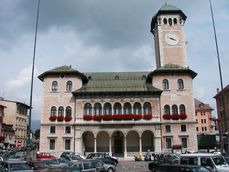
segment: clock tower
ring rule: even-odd
[[[151,31],[154,35],[155,50],[156,56],[156,65],[157,69],[169,64],[178,65],[176,66],[184,67],[188,67],[187,63],[186,52],[186,44],[184,32],[184,24],[186,19],[186,15],[179,9],[171,5],[167,4],[164,4],[152,19],[151,26]]]

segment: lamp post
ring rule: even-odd
[[[221,154],[223,154],[223,149],[222,142],[225,143],[225,145],[224,143],[226,150],[225,149],[227,157],[229,154],[229,134],[226,134],[226,141],[222,139],[222,132],[224,133],[228,133],[227,118],[225,111],[225,103],[224,98],[223,81],[221,67],[220,58],[219,54],[218,43],[217,38],[215,25],[213,12],[211,0],[209,0],[211,13],[212,22],[214,31],[215,44],[216,48],[217,55],[218,67],[220,80],[221,88],[221,94],[220,96],[221,100],[220,100],[222,103],[222,115],[224,119],[224,125],[223,123],[224,129],[224,131],[222,131],[222,124],[221,127],[220,139],[221,143]]]
[[[37,14],[36,19],[35,33],[34,44],[33,54],[32,71],[31,81],[30,98],[30,102],[29,115],[29,119],[28,119],[29,121],[27,129],[28,129],[27,136],[28,140],[27,138],[27,159],[31,159],[30,154],[30,146],[29,148],[30,143],[30,139],[31,135],[30,137],[31,129],[31,119],[32,109],[32,105],[33,89],[34,73],[35,58],[36,52],[36,46],[37,34],[38,24],[39,14],[40,0],[38,0]]]

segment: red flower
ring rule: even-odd
[[[172,119],[171,118],[171,115],[169,114],[164,114],[163,117],[163,119],[168,120]]]
[[[187,115],[185,114],[180,114],[180,119],[183,120],[187,118]]]
[[[133,115],[131,114],[124,114],[123,117],[124,120],[129,120],[133,119]]]
[[[84,115],[83,118],[84,120],[88,120],[86,121],[92,120],[93,116],[92,118],[92,115]]]
[[[140,114],[135,114],[137,115],[133,115],[133,119],[135,120],[139,120],[142,119],[142,115]]]
[[[5,136],[0,136],[0,141],[4,141],[5,140]]]
[[[151,119],[152,118],[152,114],[144,114],[143,117],[145,119]]]
[[[57,118],[57,122],[58,121],[60,122],[64,120],[64,116],[58,116]]]
[[[173,120],[177,120],[180,119],[180,116],[177,114],[172,114],[171,117]]]
[[[94,117],[93,115],[93,120],[100,121],[102,119],[102,115],[95,115]]]
[[[104,120],[112,120],[112,115],[103,115],[102,118]]]
[[[58,118],[55,116],[50,116],[49,119],[50,121],[54,121]]]
[[[113,115],[113,119],[116,120],[122,120],[123,119],[123,115],[119,114],[115,114],[117,115]]]
[[[72,117],[70,115],[66,115],[68,116],[65,116],[65,121],[67,122],[71,121]]]

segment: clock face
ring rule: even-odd
[[[165,36],[165,38],[166,42],[170,45],[176,45],[179,41],[179,40],[178,36],[174,33],[167,33]]]

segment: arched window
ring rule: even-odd
[[[127,102],[127,103],[124,104],[124,114],[132,114],[131,105],[131,104]]]
[[[122,108],[120,103],[115,103],[114,106],[114,113],[113,111],[114,115],[122,114]]]
[[[179,90],[183,90],[184,88],[184,83],[182,79],[178,79],[177,84],[178,82],[178,88]]]
[[[165,17],[163,20],[164,25],[165,24],[167,24],[167,19]]]
[[[61,105],[58,109],[58,116],[64,116],[64,109]]]
[[[150,103],[149,102],[145,102],[143,106],[144,115],[145,114],[152,114],[152,108]]]
[[[72,81],[67,81],[66,86],[66,90],[67,92],[71,92],[72,90]]]
[[[84,115],[92,115],[92,105],[90,103],[86,103],[84,106]]]
[[[102,115],[102,107],[100,103],[95,103],[94,108],[94,115]]]
[[[57,91],[58,89],[58,82],[57,81],[53,81],[52,84],[52,91]]]
[[[69,106],[67,106],[66,109],[66,114],[65,112],[66,116],[71,116],[72,114],[72,108]]]
[[[105,103],[104,106],[104,110],[103,108],[104,112],[104,115],[111,115],[112,113],[112,108],[110,103]]]
[[[186,114],[185,105],[181,104],[179,107],[179,110],[180,114]]]
[[[133,108],[134,110],[134,114],[142,114],[142,108],[140,103],[136,102],[136,104],[135,102]]]
[[[164,114],[170,114],[170,106],[169,105],[165,105],[164,108]]]
[[[169,81],[166,79],[164,79],[162,83],[163,87],[163,90],[168,90],[169,88]]]
[[[170,27],[172,24],[172,19],[170,17],[169,20],[168,19],[169,22]]]
[[[174,17],[173,22],[176,26],[177,22],[177,19],[175,18]]]
[[[57,110],[58,109],[54,106],[52,106],[51,109],[51,116],[56,116]]]
[[[172,108],[172,114],[178,114],[178,109],[177,105],[173,105]]]

